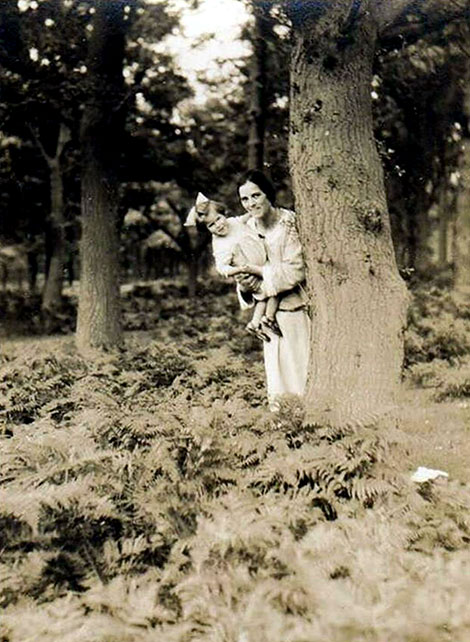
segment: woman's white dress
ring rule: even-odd
[[[304,393],[307,375],[309,355],[310,321],[307,313],[305,297],[300,286],[305,279],[305,270],[300,241],[297,230],[294,211],[278,209],[279,219],[272,228],[260,235],[264,241],[268,261],[263,267],[262,293],[267,297],[293,290],[282,297],[276,317],[283,337],[271,333],[269,342],[263,342],[268,399],[271,408],[276,409],[276,397],[287,393],[300,395]],[[241,308],[247,308],[253,306],[252,295],[238,291]],[[251,218],[248,224],[256,230],[256,221]]]

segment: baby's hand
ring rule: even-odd
[[[263,275],[262,268],[261,266],[253,265],[244,265],[242,271],[248,274],[254,275],[258,277],[262,277]]]
[[[244,273],[246,273],[246,266],[235,266],[233,267],[229,267],[226,272],[227,276],[233,276],[238,275]]]
[[[255,292],[259,291],[260,287],[260,281],[256,276],[247,274],[246,272],[235,277],[236,280],[239,285],[241,290],[247,292]]]

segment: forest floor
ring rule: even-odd
[[[308,429],[302,426],[302,409],[297,400],[287,398],[278,414],[267,411],[260,343],[244,331],[244,321],[232,292],[217,283],[207,283],[196,301],[187,301],[183,289],[165,282],[152,291],[142,288],[125,299],[126,349],[88,363],[76,354],[72,334],[51,337],[25,336],[3,341],[0,356],[0,592],[1,642],[262,642],[467,642],[470,637],[470,470],[470,432],[469,373],[465,368],[468,306],[458,302],[454,328],[449,326],[449,299],[426,298],[409,332],[407,357],[409,365],[398,410],[398,428],[366,427],[342,433],[325,428]],[[444,470],[450,477],[414,484],[409,477],[420,466]]]
[[[460,398],[437,402],[434,398],[435,387],[423,388],[405,380],[402,387],[397,410],[398,424],[407,436],[407,456],[402,461],[404,474],[422,466],[447,472],[451,478],[470,484],[470,399]],[[65,352],[74,352],[74,337],[58,335],[51,337],[22,337],[3,341],[2,350],[4,354],[15,355],[26,351],[36,353],[42,350],[59,354]],[[146,345],[155,340],[161,341],[172,340],[168,335],[168,329],[163,323],[158,330],[148,331],[130,331],[125,334],[132,344]],[[262,358],[261,352],[252,345],[251,360],[254,354]]]
[[[399,412],[399,422],[402,429],[410,438],[409,447],[409,461],[414,467],[423,466],[448,472],[449,476],[466,483],[470,483],[470,402],[463,399],[454,399],[437,403],[433,398],[435,389],[422,389],[404,384],[402,392],[402,399]]]

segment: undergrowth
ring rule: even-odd
[[[150,332],[129,336],[125,349],[90,363],[78,358],[70,341],[48,348],[43,344],[14,347],[3,356],[0,373],[0,416],[4,426],[0,454],[0,602],[3,612],[0,629],[2,642],[84,642],[169,641],[245,642],[460,641],[468,640],[470,620],[466,606],[470,594],[469,529],[469,489],[455,481],[413,485],[401,465],[407,441],[397,428],[367,426],[346,432],[303,425],[303,409],[295,397],[285,397],[278,413],[267,412],[260,345],[246,333],[233,294],[211,296],[188,305],[175,294],[166,300],[166,312]]]
[[[411,306],[410,306],[407,332],[405,336],[405,370],[409,380],[420,386],[433,388],[434,400],[441,401],[451,398],[470,397],[470,296],[464,293],[436,287],[431,284],[417,288],[414,292]]]

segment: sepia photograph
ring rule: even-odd
[[[0,0],[0,642],[470,642],[470,38],[470,0]]]

